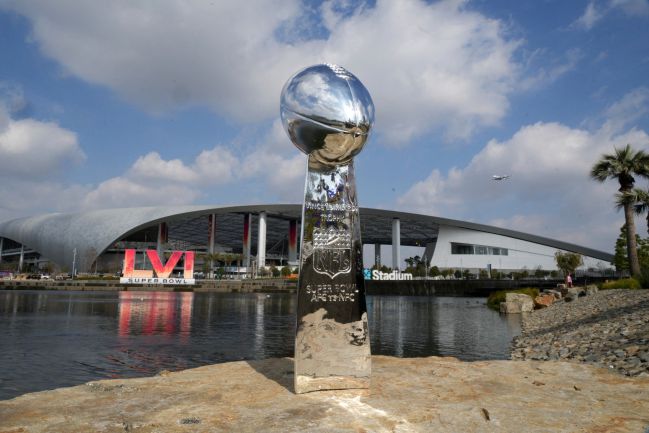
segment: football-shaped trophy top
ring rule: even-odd
[[[374,105],[368,91],[358,78],[340,66],[328,64],[319,64],[304,69],[292,76],[283,87],[280,102],[280,111],[284,127],[294,145],[311,157],[310,164],[314,164],[327,168],[348,164],[362,149],[367,140],[374,121]]]

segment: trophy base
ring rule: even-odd
[[[368,389],[371,370],[371,356],[367,331],[367,316],[365,312],[359,321],[343,324],[324,317],[327,311],[323,308],[304,317],[297,333],[295,356],[295,393],[300,393],[323,390],[362,389]]]
[[[298,375],[295,378],[295,393],[299,394],[317,391],[332,390],[363,389],[370,389],[370,377],[339,376],[317,377]]]

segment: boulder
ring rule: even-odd
[[[552,295],[555,299],[555,300],[559,300],[562,299],[563,296],[561,292],[557,290],[551,289],[548,289],[544,290],[544,293]]]
[[[585,292],[584,288],[580,287],[571,287],[573,288],[569,288],[565,289],[564,297],[566,301],[570,302],[571,301],[576,299],[580,296],[584,296],[586,292]]]
[[[585,290],[585,294],[588,296],[598,293],[599,290],[597,286],[592,284],[591,285],[587,285]]]
[[[508,314],[514,314],[533,311],[534,307],[534,303],[532,297],[524,294],[510,293],[506,293],[506,301],[500,304],[500,312]]]
[[[552,294],[546,293],[538,296],[534,298],[534,307],[538,309],[542,308],[546,308],[554,303],[556,297]]]

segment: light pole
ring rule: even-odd
[[[75,247],[73,250],[72,273],[72,278],[73,280],[76,274],[76,262],[77,250]]]

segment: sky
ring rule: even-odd
[[[505,227],[612,252],[624,217],[613,205],[617,182],[596,183],[589,178],[590,167],[603,155],[627,144],[649,152],[649,0],[575,0],[511,1],[507,0],[369,1],[246,0],[164,1],[0,0],[0,221],[52,212],[70,212],[116,207],[199,204],[301,203],[304,189],[305,157],[290,142],[279,120],[279,96],[284,83],[298,70],[319,63],[337,63],[355,74],[369,90],[376,108],[376,121],[369,141],[355,161],[360,206],[421,213]],[[647,235],[645,218],[636,219],[641,235]],[[491,181],[493,174],[510,174],[509,180]],[[637,179],[637,187],[647,188],[647,180]]]

